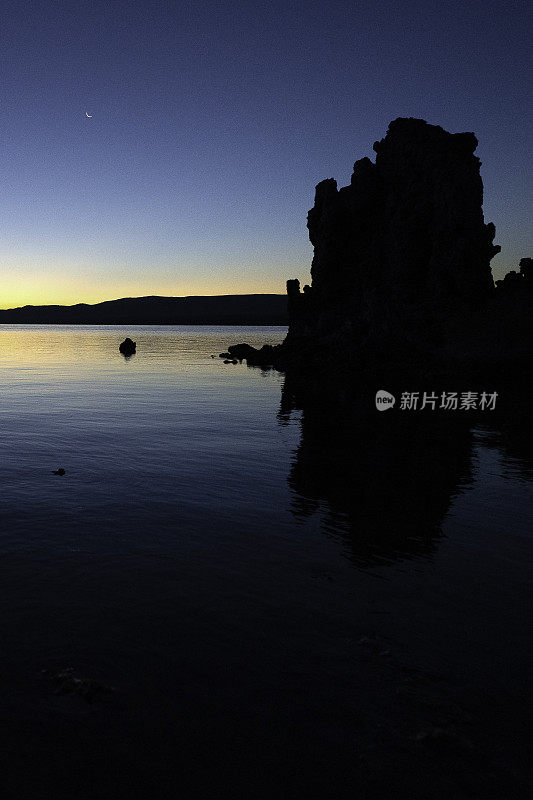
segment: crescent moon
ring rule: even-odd
[[[85,114],[86,112],[86,117],[91,118],[92,118],[93,115],[89,115],[86,111]]]

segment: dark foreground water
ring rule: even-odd
[[[406,432],[378,413],[350,435],[336,407],[295,411],[282,398],[284,376],[210,358],[234,342],[277,343],[285,336],[282,328],[148,328],[4,326],[0,328],[0,599],[3,796],[21,798],[309,798],[518,798],[530,796],[527,698],[531,667],[532,464],[528,447],[492,425]],[[127,361],[117,350],[125,334],[137,340],[138,353]]]

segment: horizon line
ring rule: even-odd
[[[65,308],[73,308],[79,306],[93,307],[99,305],[126,300],[163,299],[188,299],[195,298],[228,297],[286,297],[286,293],[272,292],[250,292],[246,293],[228,293],[205,295],[196,294],[188,295],[150,295],[126,296],[100,301],[94,303],[80,302],[68,304],[54,303],[48,303],[38,304],[32,303],[16,306],[0,308],[0,311],[12,311],[21,309],[54,307]]]

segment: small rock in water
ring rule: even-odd
[[[438,727],[435,727],[421,730],[416,736],[415,741],[424,745],[446,750],[452,750],[467,751],[475,749],[471,742],[455,732]]]
[[[89,678],[83,678],[76,676],[72,667],[68,667],[58,672],[54,673],[49,670],[41,670],[41,673],[48,676],[53,681],[56,686],[55,694],[75,694],[81,696],[86,702],[91,703],[100,696],[107,693],[114,692],[114,687],[102,683],[96,680]]]
[[[257,349],[245,343],[234,345],[228,347],[228,351],[231,357],[240,360],[242,360],[254,355],[258,352]]]
[[[66,474],[65,469],[61,468],[57,468],[59,469],[53,471],[53,474],[56,475],[62,476]]]
[[[239,362],[235,359],[226,359],[222,362],[225,364],[236,364]]]
[[[128,336],[119,346],[119,350],[122,354],[126,355],[130,355],[136,352],[136,342],[133,342]]]

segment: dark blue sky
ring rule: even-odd
[[[251,291],[283,292],[287,276],[308,280],[312,250],[307,238],[306,215],[313,202],[315,183],[328,176],[348,184],[354,160],[372,153],[372,142],[384,136],[389,122],[399,116],[417,116],[453,131],[475,131],[480,143],[486,221],[494,221],[502,251],[492,262],[496,278],[533,252],[531,233],[531,20],[526,2],[315,2],[126,2],[56,1],[4,3],[0,20],[2,89],[0,171],[0,307],[23,303],[94,301],[127,295],[244,293]]]

